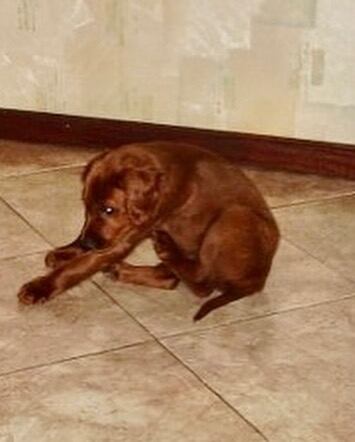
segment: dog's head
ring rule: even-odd
[[[118,151],[103,153],[92,160],[86,167],[83,173],[82,178],[84,184],[83,197],[86,212],[84,225],[81,236],[81,241],[83,249],[102,249],[112,246],[129,231],[145,228],[154,222],[158,214],[160,205],[162,173],[158,166],[149,155],[138,155]]]

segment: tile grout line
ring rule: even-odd
[[[12,174],[0,176],[0,182],[10,178],[10,179],[26,177],[34,175],[38,175],[47,173],[52,172],[56,172],[62,170],[66,170],[84,167],[90,159],[89,157],[87,160],[72,164],[66,164],[24,172],[17,174]],[[335,195],[325,196],[318,198],[307,200],[302,200],[289,203],[285,204],[275,205],[269,204],[270,208],[274,210],[284,209],[290,207],[300,206],[317,203],[321,203],[339,199],[348,197],[355,196],[355,190],[350,190]],[[259,187],[257,180],[252,180],[255,184]],[[97,152],[93,152],[93,156],[99,153]],[[355,180],[354,183],[355,186]]]
[[[57,172],[63,170],[73,169],[80,168],[84,167],[87,163],[88,162],[78,162],[80,163],[69,164],[58,166],[48,167],[50,168],[44,168],[26,172],[24,172],[17,174],[10,174],[8,175],[0,176],[0,182],[9,179],[22,178],[31,176],[35,175],[35,176],[47,173],[53,172]]]
[[[137,323],[152,337],[154,341],[166,351],[178,362],[184,367],[215,396],[216,396],[230,409],[257,432],[265,441],[269,441],[264,434],[251,422],[246,418],[232,405],[216,391],[205,381],[187,364],[182,360],[164,344],[161,340],[167,340],[172,338],[191,334],[195,334],[232,325],[237,325],[271,317],[303,310],[310,308],[315,308],[324,305],[333,304],[338,302],[355,298],[355,294],[345,296],[339,299],[330,300],[312,304],[310,305],[297,307],[253,317],[228,322],[197,330],[189,330],[184,332],[158,337],[145,326],[124,307],[102,287],[97,282],[93,283],[115,304]]]
[[[344,198],[350,198],[354,196],[355,196],[355,190],[351,190],[353,191],[343,192],[345,193],[329,196],[325,196],[320,198],[312,199],[304,201],[297,201],[292,203],[276,205],[274,206],[270,204],[269,205],[273,212],[274,211],[279,210],[296,207],[303,206],[305,206],[313,204],[321,204],[338,200]]]
[[[255,321],[259,321],[263,319],[267,319],[271,317],[280,316],[286,314],[300,311],[323,306],[348,300],[355,298],[355,294],[350,294],[338,299],[333,299],[307,305],[302,306],[298,306],[291,308],[262,314],[239,319],[227,321],[223,323],[214,325],[208,326],[204,328],[193,330],[188,330],[165,335],[159,338],[165,340],[166,340],[191,334],[196,334],[217,329],[228,326],[249,323]]]
[[[355,298],[355,294],[344,296],[338,299],[333,299],[307,305],[295,307],[289,309],[281,310],[229,321],[224,322],[220,324],[216,324],[195,330],[191,329],[185,331],[164,335],[160,337],[156,336],[135,317],[128,311],[113,297],[94,280],[89,281],[100,290],[105,297],[109,298],[112,303],[123,311],[132,319],[158,343],[165,347],[161,342],[160,339],[165,340],[187,335],[200,333],[232,325],[238,325],[285,314],[336,303],[354,298]],[[133,347],[152,342],[151,340],[146,340],[117,347],[113,347],[109,349],[91,353],[87,353],[63,359],[56,360],[52,362],[29,366],[3,373],[0,373],[0,377],[2,377],[25,371],[54,365],[67,362],[72,360],[81,359],[111,352],[118,351],[122,349]],[[33,254],[41,253],[40,251]]]
[[[10,210],[16,215],[42,239],[51,247],[55,247],[53,243],[46,238],[39,230],[30,223],[23,215],[1,196],[0,197],[0,201]]]
[[[214,396],[218,398],[222,403],[236,415],[238,416],[261,437],[267,442],[269,441],[263,433],[251,422],[246,418],[221,395],[216,391],[207,383],[188,365],[184,362],[176,355],[148,329],[115,300],[111,295],[94,281],[91,282],[108,298],[118,307],[121,309],[150,336],[152,340],[148,339],[143,341],[112,348],[96,352],[88,353],[67,358],[47,363],[39,364],[18,369],[3,373],[0,373],[0,379],[10,376],[33,370],[49,367],[62,364],[69,362],[107,354],[131,348],[137,347],[154,342],[158,345],[190,373]]]
[[[347,276],[343,274],[336,268],[330,265],[325,261],[313,254],[311,252],[301,245],[295,242],[291,239],[288,237],[283,237],[283,240],[287,242],[296,248],[321,264],[327,269],[333,272],[340,277],[355,287],[355,280],[354,280]]]
[[[286,308],[282,310],[272,311],[238,319],[232,319],[219,324],[214,324],[198,329],[189,329],[184,331],[158,336],[155,335],[132,314],[113,297],[110,293],[97,282],[91,279],[90,280],[93,285],[94,285],[117,306],[121,309],[141,326],[144,330],[150,334],[156,339],[168,339],[177,337],[216,329],[222,327],[232,325],[242,324],[267,318],[295,312],[330,304],[355,298],[355,286],[353,294],[353,290],[338,299],[330,299],[305,305],[295,306],[290,308]]]
[[[87,358],[94,357],[106,354],[140,346],[149,343],[154,342],[150,339],[145,340],[137,342],[130,344],[126,344],[121,346],[89,353],[82,354],[66,358],[52,361],[47,363],[37,364],[17,369],[11,370],[7,372],[0,373],[0,379],[6,377],[14,375],[33,370],[49,367]]]
[[[0,259],[0,263],[9,260],[14,260],[29,257],[42,254],[47,252],[51,249],[45,248],[47,249],[42,249],[37,251],[33,251],[17,255],[13,255],[1,257]],[[53,246],[48,246],[51,247]]]
[[[88,353],[46,363],[35,365],[13,370],[5,373],[0,373],[0,379],[9,376],[29,371],[53,366],[69,362],[116,352],[130,348],[138,347],[144,345],[154,342],[166,351],[181,365],[185,368],[209,391],[228,407],[232,412],[240,417],[245,423],[256,431],[265,441],[269,441],[263,433],[251,422],[246,418],[234,407],[197,374],[194,370],[169,349],[160,339],[166,340],[172,338],[182,336],[188,334],[193,334],[207,331],[235,324],[243,323],[291,312],[319,306],[325,304],[329,304],[344,300],[350,299],[355,297],[355,295],[346,296],[340,299],[331,300],[306,306],[297,307],[292,309],[276,312],[258,316],[225,323],[194,331],[193,330],[164,336],[160,338],[156,336],[133,316],[113,298],[110,294],[94,281],[91,281],[97,288],[117,306],[121,309],[136,322],[139,326],[143,328],[152,339],[145,340],[95,352]]]
[[[145,326],[126,309],[114,298],[103,288],[95,282],[94,283],[109,299],[126,313],[130,317],[144,329],[153,339],[156,344],[157,344],[190,373],[214,396],[218,398],[222,403],[236,415],[240,418],[261,437],[264,441],[269,442],[265,435],[251,422],[245,417],[234,407],[220,394],[216,391],[207,383],[188,365],[183,361],[174,353],[156,336]]]
[[[276,311],[240,319],[228,321],[221,324],[214,325],[198,330],[189,330],[164,336],[161,338],[165,339],[184,335],[190,333],[196,333],[199,331],[211,330],[223,326],[247,322],[260,319],[300,310],[320,306],[324,304],[325,305],[343,300],[350,299],[355,296],[350,294],[341,298],[319,302],[303,306],[295,307],[288,309]],[[331,267],[317,257],[313,255],[307,250],[292,241],[288,237],[283,239],[305,253],[313,259],[320,263],[330,270],[333,271],[350,283],[354,285],[354,281],[341,274],[335,268]],[[28,222],[26,218],[22,217],[11,205],[0,196],[0,200],[12,211],[18,216],[31,228],[43,238],[47,242],[50,247],[55,247],[50,241]],[[120,307],[140,325],[141,325],[144,330],[148,330],[129,313],[95,281],[89,278],[92,284],[96,286],[103,293],[110,298],[112,302]],[[2,261],[40,254],[48,250],[44,249],[40,251],[30,252],[26,254],[1,258]]]
[[[269,442],[269,440],[255,424],[247,418],[235,407],[226,399],[193,370],[190,366],[181,359],[161,341],[157,339],[156,342],[166,351],[179,363],[193,375],[211,394],[215,396],[229,409],[235,414],[258,434],[264,441]]]
[[[219,393],[205,381],[186,363],[181,359],[160,340],[167,340],[174,337],[190,334],[195,334],[209,330],[241,323],[249,322],[283,314],[306,309],[334,303],[344,300],[355,298],[355,295],[349,295],[339,299],[326,301],[306,306],[302,306],[290,309],[258,316],[259,317],[248,318],[241,320],[233,321],[210,327],[206,329],[201,329],[194,331],[191,330],[177,334],[165,336],[159,338],[145,326],[124,307],[103,288],[98,283],[94,282],[94,283],[107,297],[145,330],[153,339],[153,340],[177,361],[181,365],[193,375],[210,393],[216,397],[229,408],[232,412],[238,416],[261,437],[267,442],[270,441],[255,424],[247,419],[240,411],[231,404]]]
[[[297,307],[292,309],[281,311],[250,318],[243,319],[213,326],[205,329],[193,331],[192,330],[171,335],[164,336],[160,338],[157,337],[139,321],[123,307],[104,289],[94,281],[91,282],[116,305],[135,321],[140,327],[144,329],[153,340],[147,340],[95,352],[79,355],[48,363],[40,364],[15,370],[0,374],[0,378],[28,371],[52,366],[68,362],[102,355],[130,348],[138,347],[153,342],[157,344],[170,354],[174,359],[194,376],[208,391],[215,396],[230,409],[233,413],[237,415],[264,440],[269,441],[266,437],[255,425],[246,418],[219,393],[216,391],[205,381],[187,364],[168,348],[160,339],[168,339],[187,334],[193,334],[204,331],[236,324],[258,320],[272,316],[319,306],[319,305],[328,304],[355,297],[355,295],[346,296],[340,299],[331,300],[306,306]]]

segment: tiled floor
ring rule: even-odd
[[[43,258],[46,249],[70,241],[80,229],[82,218],[80,199],[80,168],[95,152],[81,149],[22,144],[0,141],[0,442],[134,442],[220,442],[255,442],[264,440],[281,442],[350,442],[355,440],[355,270],[355,182],[256,170],[246,171],[262,189],[280,224],[284,236],[264,293],[217,310],[200,323],[193,324],[192,317],[198,306],[185,287],[168,292],[114,283],[100,275],[47,304],[30,307],[19,306],[15,295],[22,283],[44,271]],[[153,262],[156,258],[147,242],[135,251],[134,262]]]

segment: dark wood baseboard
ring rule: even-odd
[[[76,116],[4,109],[0,109],[0,138],[40,143],[112,147],[127,143],[157,140],[164,140],[190,142],[213,150],[242,164],[249,164],[264,167],[292,171],[355,179],[355,145],[305,140],[281,137],[235,132],[175,126],[169,125]]]

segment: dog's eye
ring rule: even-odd
[[[101,212],[105,214],[106,215],[112,215],[115,211],[115,209],[113,207],[109,206],[105,206],[101,208]]]

